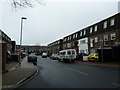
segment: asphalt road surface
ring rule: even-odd
[[[30,80],[26,83],[19,87],[20,88],[115,88],[120,87],[120,85],[118,85],[118,68],[104,67],[92,66],[80,64],[75,63],[71,63],[59,62],[56,60],[51,60],[48,58],[41,58],[39,55],[38,57],[38,61],[37,65],[38,69],[39,70],[37,75],[32,79]]]

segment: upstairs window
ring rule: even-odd
[[[73,39],[75,39],[75,33],[73,36]]]
[[[93,39],[90,39],[90,47],[93,47]]]
[[[77,39],[78,35],[76,32],[76,37]]]
[[[69,36],[68,38],[68,42],[70,40]]]
[[[66,38],[64,38],[64,42],[66,42]]]
[[[115,21],[114,17],[112,20],[111,18],[110,25],[110,26],[114,26],[115,22]]]
[[[71,41],[71,36],[69,37],[70,39]]]
[[[103,27],[104,29],[107,28],[107,21],[105,21]]]
[[[93,27],[90,28],[90,33],[92,33],[93,29]]]
[[[82,36],[82,30],[80,33],[80,36]]]
[[[97,30],[98,26],[96,25],[94,29],[95,33]]]
[[[116,33],[114,32],[115,33],[111,33],[111,40],[115,40],[116,38]]]
[[[84,30],[84,36],[86,34],[86,30]]]
[[[104,46],[108,46],[108,35],[104,35]]]

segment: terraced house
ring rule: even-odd
[[[48,44],[47,48],[48,54],[49,55],[56,53],[60,53],[58,52],[63,49],[62,42],[63,44],[63,40],[61,39],[58,40],[53,42],[49,44]]]
[[[114,15],[94,24],[84,28],[70,35],[63,37],[63,40],[62,45],[63,49],[76,49],[77,53],[82,53],[82,52],[90,54],[91,53],[99,52],[99,53],[103,52],[101,51],[102,49],[104,53],[107,52],[109,52],[109,55],[111,55],[113,50],[112,50],[113,48],[111,47],[113,47],[120,44],[120,13],[118,13]],[[52,52],[56,51],[55,50],[55,45],[53,44],[49,44],[49,49],[51,48],[53,51]]]
[[[105,49],[112,49],[112,45],[113,47],[114,45],[119,43],[120,41],[120,13],[117,14],[101,21],[89,27],[89,32],[88,30],[89,34],[88,40],[89,44],[88,42],[89,52],[92,53],[97,52],[97,49],[102,49],[100,48]]]

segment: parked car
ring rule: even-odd
[[[88,60],[91,61],[98,61],[98,57],[99,59],[98,54],[99,53],[91,53],[90,55],[89,53]]]
[[[85,57],[87,60],[88,54],[84,53],[78,53],[76,57],[76,60],[80,61],[78,60],[82,61],[85,61]]]
[[[76,58],[76,50],[74,49],[65,49],[67,50],[62,50],[58,53],[60,54],[59,57],[58,61],[62,61],[61,60],[65,61],[74,62]]]
[[[52,54],[50,57],[50,59],[57,60],[58,58],[58,54]]]
[[[28,58],[28,62],[37,62],[37,58],[35,54],[31,53],[32,54],[29,54]]]
[[[47,53],[42,53],[42,58],[47,58]]]
[[[12,55],[10,51],[7,51],[7,62],[11,61],[12,59]]]

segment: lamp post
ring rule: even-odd
[[[22,39],[22,34],[23,24],[23,20],[28,19],[25,17],[21,17],[21,27],[20,40],[20,54],[19,65],[21,65],[21,58],[22,52],[21,51]]]

